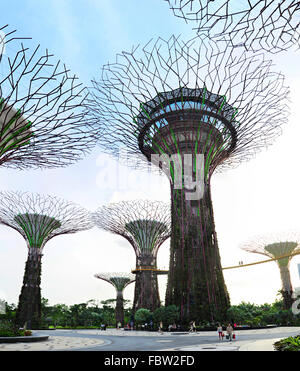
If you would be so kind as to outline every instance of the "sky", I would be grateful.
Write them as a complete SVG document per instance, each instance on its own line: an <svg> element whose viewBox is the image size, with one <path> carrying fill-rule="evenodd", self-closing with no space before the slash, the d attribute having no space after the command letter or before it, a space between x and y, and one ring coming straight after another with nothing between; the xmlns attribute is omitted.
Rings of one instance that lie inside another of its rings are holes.
<svg viewBox="0 0 300 371"><path fill-rule="evenodd" d="M24 0L20 9L20 0L11 0L1 7L0 25L8 24L22 35L30 37L43 48L48 48L78 76L84 85L89 86L91 80L100 76L101 66L109 61L113 62L117 53L131 50L133 46L146 44L150 39L160 37L168 38L173 34L180 34L188 40L194 36L192 26L173 16L164 0ZM265 260L262 256L241 251L240 245L255 236L293 229L300 230L299 218L300 196L299 140L300 136L299 117L297 104L300 100L299 53L291 50L270 57L274 60L274 70L283 73L291 90L289 122L282 127L282 135L269 147L261 151L256 157L234 169L212 176L212 196L222 267L237 265L241 259L244 263ZM97 147L82 160L66 168L46 170L33 170L19 171L2 166L0 170L1 190L19 190L54 195L79 204L93 211L102 205L118 201L142 199L170 201L170 191L167 177L127 168L101 152L101 148ZM112 285L93 277L96 272L129 272L135 267L135 257L133 249L126 240L95 227L90 230L69 235L55 237L46 244L42 264L42 296L48 299L51 305L62 303L69 305L86 302L93 299L98 301L115 298L115 291ZM243 301L260 304L273 302L281 285L279 270L275 262L243 268L224 270L224 276L232 304L238 304ZM21 288L27 254L26 244L21 235L11 228L0 225L0 298L10 303L17 303ZM169 261L169 240L163 244L158 253L158 267L167 269ZM290 268L293 287L300 287L300 280L297 266L300 262L300 255L292 259ZM167 277L159 276L160 297L164 300ZM132 301L135 287L132 283L125 289L124 298Z"/></svg>

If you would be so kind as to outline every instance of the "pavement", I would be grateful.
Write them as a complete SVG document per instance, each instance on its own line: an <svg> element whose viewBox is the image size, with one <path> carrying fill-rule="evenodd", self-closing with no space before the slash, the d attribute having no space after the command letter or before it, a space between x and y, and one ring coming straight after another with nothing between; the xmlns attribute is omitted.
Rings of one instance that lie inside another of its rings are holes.
<svg viewBox="0 0 300 371"><path fill-rule="evenodd" d="M105 345L113 343L106 338L121 337L136 337L139 342L141 337L148 337L149 340L154 337L156 338L152 340L161 345L157 351L238 351L274 351L273 344L278 340L290 336L294 336L300 334L300 327L279 327L267 329L253 330L235 331L236 339L231 341L226 340L217 340L218 336L216 332L206 332L174 334L167 332L162 333L156 332L127 331L114 329L109 329L105 331L93 330L65 330L47 331L47 333L41 331L35 332L40 335L49 334L49 339L45 341L34 343L0 344L0 351L54 351L58 350L62 351L73 350L86 350L93 348L94 350L105 351ZM196 344L183 346L176 346L176 340L183 337L186 339L193 339ZM171 348L163 345L174 343L175 346ZM199 338L199 344L196 343Z"/></svg>
<svg viewBox="0 0 300 371"><path fill-rule="evenodd" d="M90 347L101 346L107 343L104 340L100 339L81 338L73 337L50 336L48 340L39 342L32 343L28 343L0 344L0 352L3 351L54 351L77 350L83 349L86 347Z"/></svg>

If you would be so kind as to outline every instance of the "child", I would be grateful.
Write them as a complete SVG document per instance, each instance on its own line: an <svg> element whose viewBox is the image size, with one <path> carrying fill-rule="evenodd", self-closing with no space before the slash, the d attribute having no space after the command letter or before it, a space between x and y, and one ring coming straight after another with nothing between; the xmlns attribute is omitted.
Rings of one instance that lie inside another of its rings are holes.
<svg viewBox="0 0 300 371"><path fill-rule="evenodd" d="M221 325L219 323L218 326L217 331L219 336L219 340L223 340L223 329Z"/></svg>

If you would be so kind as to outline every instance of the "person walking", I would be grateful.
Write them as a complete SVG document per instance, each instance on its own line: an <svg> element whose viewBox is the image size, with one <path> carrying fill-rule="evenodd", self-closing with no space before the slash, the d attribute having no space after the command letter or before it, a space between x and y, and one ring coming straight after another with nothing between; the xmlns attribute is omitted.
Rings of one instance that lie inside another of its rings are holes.
<svg viewBox="0 0 300 371"><path fill-rule="evenodd" d="M217 331L219 336L219 340L223 340L223 328L221 324L218 324L218 326Z"/></svg>
<svg viewBox="0 0 300 371"><path fill-rule="evenodd" d="M195 321L191 321L190 324L190 328L189 332L196 332L196 328Z"/></svg>
<svg viewBox="0 0 300 371"><path fill-rule="evenodd" d="M163 323L164 322L160 321L159 327L159 331L162 335L163 331Z"/></svg>
<svg viewBox="0 0 300 371"><path fill-rule="evenodd" d="M133 330L134 330L134 323L132 319L130 322L130 329Z"/></svg>
<svg viewBox="0 0 300 371"><path fill-rule="evenodd" d="M232 341L233 329L232 325L229 323L226 329L227 335L229 340Z"/></svg>

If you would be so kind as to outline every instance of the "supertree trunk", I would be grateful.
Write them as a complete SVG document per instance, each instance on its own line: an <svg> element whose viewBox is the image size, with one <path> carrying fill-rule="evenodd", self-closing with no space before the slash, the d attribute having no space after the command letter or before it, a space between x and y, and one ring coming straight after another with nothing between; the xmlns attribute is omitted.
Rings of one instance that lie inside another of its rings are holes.
<svg viewBox="0 0 300 371"><path fill-rule="evenodd" d="M138 259L137 266L141 267L140 271L136 275L136 281L134 297L133 308L133 313L135 313L138 309L143 308L150 310L152 312L160 307L160 298L159 293L157 273L155 273L156 263L156 259L152 256Z"/></svg>
<svg viewBox="0 0 300 371"><path fill-rule="evenodd" d="M123 292L121 291L117 291L116 306L115 312L116 324L120 323L119 322L124 326L124 305Z"/></svg>
<svg viewBox="0 0 300 371"><path fill-rule="evenodd" d="M290 309L294 301L292 295L293 297L293 292L290 275L289 267L287 266L279 266L280 270L280 274L282 283L282 292L284 309L288 310L289 309Z"/></svg>
<svg viewBox="0 0 300 371"><path fill-rule="evenodd" d="M204 194L202 200L186 200L186 192L183 190L176 190L171 184L172 210L172 229L170 255L170 263L168 283L166 294L166 305L177 305L180 309L180 315L182 324L192 319L199 321L204 320L220 321L225 319L227 310L230 305L229 297L223 276L215 227L211 196L209 181L205 186Z"/></svg>
<svg viewBox="0 0 300 371"><path fill-rule="evenodd" d="M41 291L40 287L41 279L41 259L42 255L38 253L38 249L34 249L34 248L29 250L28 258L26 263L24 276L23 280L23 284L19 298L19 302L16 314L16 321L18 325L22 327L26 324L28 329L35 329L41 327Z"/></svg>

